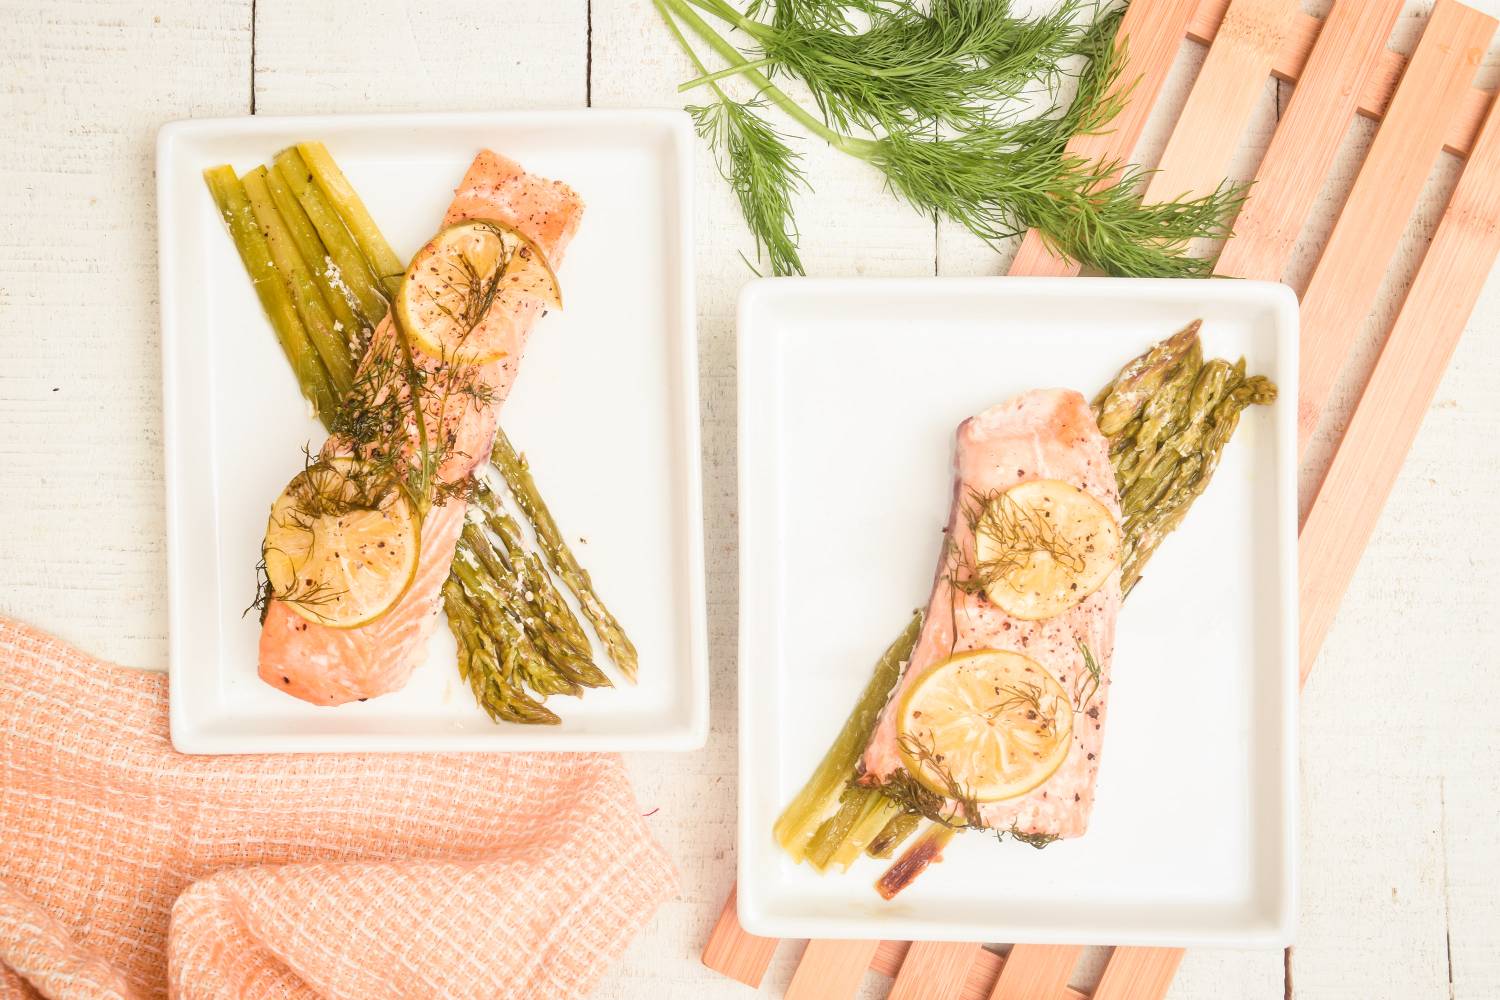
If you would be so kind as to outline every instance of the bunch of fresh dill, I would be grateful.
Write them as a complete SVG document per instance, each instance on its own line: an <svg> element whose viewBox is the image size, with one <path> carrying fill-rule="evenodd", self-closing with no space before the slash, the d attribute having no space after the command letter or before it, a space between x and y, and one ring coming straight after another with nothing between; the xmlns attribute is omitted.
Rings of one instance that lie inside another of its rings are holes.
<svg viewBox="0 0 1500 1000"><path fill-rule="evenodd" d="M1202 276L1212 265L1187 253L1193 238L1222 238L1244 192L1227 184L1205 197L1143 204L1145 172L1127 164L1089 162L1064 150L1073 135L1103 131L1122 108L1125 94L1114 39L1123 7L1101 9L1094 0L1061 0L1044 15L1018 16L1010 0L851 0L753 0L742 13L726 0L653 0L659 13L701 74L679 89L706 88L711 101L687 108L737 197L761 257L775 274L803 273L793 207L796 194L810 188L791 137L768 122L766 113L773 104L812 135L882 171L889 190L918 210L955 221L991 244L1035 227L1053 251L1115 276ZM817 113L798 103L776 84L777 77L800 80L812 95ZM750 100L734 99L720 85L728 77L740 77L756 92ZM727 65L711 73L687 36L691 32ZM734 45L704 15L744 37ZM1061 84L1070 75L1077 77L1074 96L1065 100Z"/></svg>

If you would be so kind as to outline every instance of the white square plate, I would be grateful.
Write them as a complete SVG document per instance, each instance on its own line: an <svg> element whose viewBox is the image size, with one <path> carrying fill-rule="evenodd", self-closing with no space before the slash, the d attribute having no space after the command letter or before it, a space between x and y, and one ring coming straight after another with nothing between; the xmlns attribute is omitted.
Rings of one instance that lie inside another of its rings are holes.
<svg viewBox="0 0 1500 1000"><path fill-rule="evenodd" d="M706 740L708 700L690 203L692 132L684 115L667 111L581 112L245 118L172 123L158 135L158 180L169 546L171 731L177 749L195 753L348 751L690 749ZM501 420L516 445L528 454L548 503L604 598L640 649L640 683L549 701L564 721L555 728L494 724L480 711L455 669L454 644L446 628L438 628L426 659L401 691L362 703L321 709L276 692L256 678L258 623L241 613L254 596L255 567L269 503L301 465L304 442L316 448L326 434L311 418L200 175L203 168L227 161L243 172L298 140L324 140L400 255L411 255L436 231L456 185L477 151L488 146L519 161L527 170L569 183L587 203L583 222L559 270L567 306L540 322Z"/></svg>
<svg viewBox="0 0 1500 1000"><path fill-rule="evenodd" d="M918 939L1097 944L1280 946L1292 936L1296 842L1296 301L1283 286L1251 282L1001 279L757 281L739 299L739 357L741 534L739 916L747 931L777 937ZM888 903L872 887L888 863L862 857L845 875L793 864L771 838L772 823L821 759L885 648L928 597L951 500L951 458L956 425L974 413L1028 388L1065 385L1092 396L1126 360L1200 316L1206 356L1240 357L1280 385L1279 402L1246 413L1208 490L1159 551L1119 616L1109 717L1096 802L1087 836L1038 850L972 833L957 837L914 885Z"/></svg>

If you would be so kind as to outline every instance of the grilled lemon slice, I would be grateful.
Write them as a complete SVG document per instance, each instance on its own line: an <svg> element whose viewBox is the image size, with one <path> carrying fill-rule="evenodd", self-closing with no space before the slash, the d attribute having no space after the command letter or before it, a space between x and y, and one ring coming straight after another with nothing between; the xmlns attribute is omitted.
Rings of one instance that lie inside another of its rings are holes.
<svg viewBox="0 0 1500 1000"><path fill-rule="evenodd" d="M312 622L339 628L351 628L374 621L397 604L415 577L420 555L420 527L406 490L390 485L374 496L359 464L347 457L318 461L297 475L273 504L262 549L265 568L272 595Z"/></svg>
<svg viewBox="0 0 1500 1000"><path fill-rule="evenodd" d="M561 308L561 292L555 275L543 252L531 240L513 228L495 220L476 219L452 225L438 233L413 259L398 290L396 307L401 326L423 352L452 362L483 363L505 357L514 341L514 308L527 299L555 308Z"/></svg>
<svg viewBox="0 0 1500 1000"><path fill-rule="evenodd" d="M903 697L897 723L901 756L909 773L941 796L983 803L1018 797L1046 781L1062 763L1070 749L1073 710L1066 694L1056 679L1036 661L1015 652L985 649L960 654L930 669Z"/></svg>
<svg viewBox="0 0 1500 1000"><path fill-rule="evenodd" d="M1024 482L989 500L974 524L977 575L984 583L986 596L1009 615L1022 620L1043 620L1057 616L1082 601L1103 584L1120 560L1121 536L1119 525L1107 508L1092 496L1064 481L1043 479Z"/></svg>

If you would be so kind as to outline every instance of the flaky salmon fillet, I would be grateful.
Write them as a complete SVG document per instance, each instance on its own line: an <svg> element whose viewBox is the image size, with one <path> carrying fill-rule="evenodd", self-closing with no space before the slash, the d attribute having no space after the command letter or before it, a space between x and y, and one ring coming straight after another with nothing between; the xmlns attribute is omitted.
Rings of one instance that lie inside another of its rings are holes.
<svg viewBox="0 0 1500 1000"><path fill-rule="evenodd" d="M410 587L394 608L367 625L338 629L307 620L282 602L273 600L267 609L259 646L259 676L267 683L305 701L330 706L377 696L402 688L422 656L441 609L441 587L452 562L465 515L464 502L454 499L433 507L422 524L418 569ZM514 161L485 149L472 162L444 218L443 227L479 217L509 224L530 238L556 267L580 223L584 204L565 184L528 174ZM463 403L429 420L429 432L441 433L448 446L437 474L440 481L458 482L486 459L494 439L499 409L511 389L531 326L541 309L530 300L498 316L504 305L497 303L485 323L503 325L507 355L482 367L477 376L492 392L466 396ZM375 331L363 371L396 334L389 317ZM347 454L350 444L332 436L321 451L324 458ZM441 377L436 359L417 357L435 377Z"/></svg>
<svg viewBox="0 0 1500 1000"><path fill-rule="evenodd" d="M914 651L881 716L861 761L866 783L881 784L902 768L895 706L924 673L959 653L982 649L1012 651L1031 658L1054 675L1066 693L1089 689L1080 642L1087 645L1100 669L1099 687L1074 717L1068 755L1048 779L1026 794L982 805L979 820L986 827L1034 835L1075 838L1085 832L1091 810L1103 736L1116 619L1121 599L1118 567L1091 596L1056 617L1037 622L1012 618L981 593L968 593L950 584L954 551L974 557L975 539L964 510L968 497L989 495L1033 479L1061 480L1095 497L1118 521L1120 510L1108 446L1083 395L1071 390L1049 389L1026 392L971 418L958 427L953 511L928 610Z"/></svg>

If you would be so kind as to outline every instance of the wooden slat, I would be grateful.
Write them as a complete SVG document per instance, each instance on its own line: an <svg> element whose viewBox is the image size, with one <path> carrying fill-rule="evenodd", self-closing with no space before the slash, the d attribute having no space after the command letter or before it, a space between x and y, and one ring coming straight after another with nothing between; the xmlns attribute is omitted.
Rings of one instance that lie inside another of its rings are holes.
<svg viewBox="0 0 1500 1000"><path fill-rule="evenodd" d="M1112 953L1098 986L1092 995L1092 1000L1161 1000L1165 996L1183 956L1183 950L1167 948L1118 947Z"/></svg>
<svg viewBox="0 0 1500 1000"><path fill-rule="evenodd" d="M1302 72L1287 111L1281 119L1259 167L1251 194L1215 267L1218 275L1251 279L1279 280L1355 112L1356 100L1378 53L1382 51L1402 6L1402 0L1339 0L1331 11Z"/></svg>
<svg viewBox="0 0 1500 1000"><path fill-rule="evenodd" d="M1500 104L1493 106L1403 304L1300 534L1300 660L1304 681L1315 659L1458 340L1500 252Z"/></svg>
<svg viewBox="0 0 1500 1000"><path fill-rule="evenodd" d="M1068 979L1077 963L1082 947L1077 945L1018 945L1013 947L1002 968L989 1000L1060 1000L1065 995Z"/></svg>
<svg viewBox="0 0 1500 1000"><path fill-rule="evenodd" d="M1374 65L1358 95L1357 110L1361 115L1378 120L1384 116L1407 64L1407 56L1387 50L1378 54ZM1272 74L1291 83L1298 80L1322 26L1319 18L1297 11L1290 19L1286 34L1272 67ZM1490 102L1490 93L1478 88L1473 88L1460 99L1460 112L1444 138L1444 148L1455 155L1466 156L1471 148ZM1229 0L1203 0L1187 27L1187 36L1194 41L1209 45L1217 33ZM1370 0L1348 0L1354 3L1364 3Z"/></svg>
<svg viewBox="0 0 1500 1000"><path fill-rule="evenodd" d="M977 943L925 942L913 942L907 952L897 973L888 1000L958 1000L970 970L983 949Z"/></svg>
<svg viewBox="0 0 1500 1000"><path fill-rule="evenodd" d="M1126 46L1127 61L1121 75L1121 85L1131 85L1131 99L1106 131L1099 134L1076 136L1067 146L1069 153L1097 162L1127 161L1139 138L1182 43L1187 22L1199 0L1134 0L1123 18L1118 36ZM1052 255L1038 233L1034 230L1027 233L1009 271L1011 275L1042 276L1072 276L1079 272L1077 263Z"/></svg>
<svg viewBox="0 0 1500 1000"><path fill-rule="evenodd" d="M737 893L732 887L719 918L702 953L701 961L706 967L752 987L758 987L774 955L779 939L751 935L742 928L738 920L736 907Z"/></svg>
<svg viewBox="0 0 1500 1000"><path fill-rule="evenodd" d="M785 996L785 1000L847 1000L855 995L874 956L879 941L811 940L802 955Z"/></svg>
<svg viewBox="0 0 1500 1000"><path fill-rule="evenodd" d="M1255 105L1264 95L1271 68L1298 0L1235 0L1229 8L1144 194L1147 202L1168 201L1183 195L1194 196L1209 194L1219 186L1238 148Z"/></svg>
<svg viewBox="0 0 1500 1000"><path fill-rule="evenodd" d="M1460 98L1466 93L1496 25L1495 19L1450 0L1438 1L1404 79L1379 130L1315 270L1302 302L1299 404L1299 451L1303 451L1320 417L1329 392L1377 292L1442 145L1442 138L1455 116Z"/></svg>
<svg viewBox="0 0 1500 1000"><path fill-rule="evenodd" d="M1003 970L1004 959L992 952L981 948L971 968L960 993L960 1000L988 1000ZM870 966L872 970L887 976L895 976L911 945L907 942L883 941L878 945ZM1061 1000L1088 1000L1087 995L1067 987L1060 995Z"/></svg>

